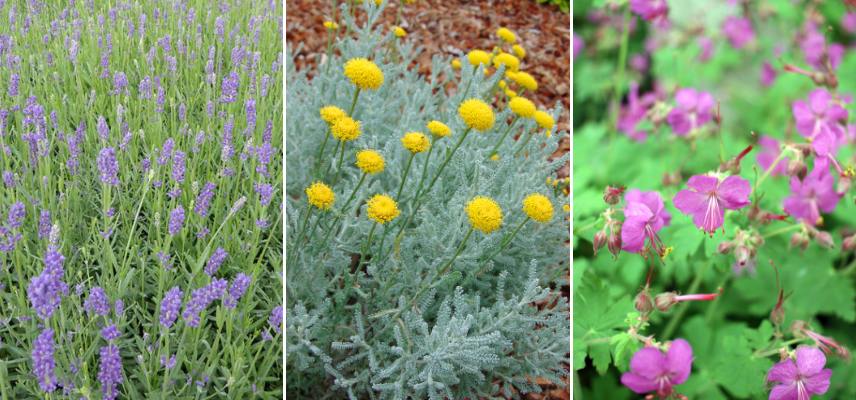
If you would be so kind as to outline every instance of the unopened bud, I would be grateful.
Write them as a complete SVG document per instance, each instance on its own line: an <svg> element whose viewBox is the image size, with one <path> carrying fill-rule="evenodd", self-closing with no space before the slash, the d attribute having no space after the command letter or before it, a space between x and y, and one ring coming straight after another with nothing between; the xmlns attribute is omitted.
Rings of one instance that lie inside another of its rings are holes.
<svg viewBox="0 0 856 400"><path fill-rule="evenodd" d="M740 267L745 267L752 257L751 250L745 246L741 245L736 247L734 252L736 264Z"/></svg>
<svg viewBox="0 0 856 400"><path fill-rule="evenodd" d="M596 257L598 250L606 244L607 240L606 234L604 230L600 230L594 235L593 242L593 252Z"/></svg>
<svg viewBox="0 0 856 400"><path fill-rule="evenodd" d="M723 241L718 245L717 249L718 253L723 254L729 254L732 250L734 247L734 242L728 241Z"/></svg>
<svg viewBox="0 0 856 400"><path fill-rule="evenodd" d="M654 302L655 306L659 311L664 312L668 311L674 304L678 304L676 299L677 295L675 292L664 292L656 296Z"/></svg>
<svg viewBox="0 0 856 400"><path fill-rule="evenodd" d="M787 168L787 174L790 176L796 176L802 179L806 176L807 172L807 167L804 161L800 159L794 159L789 162Z"/></svg>
<svg viewBox="0 0 856 400"><path fill-rule="evenodd" d="M611 186L607 186L604 191L603 199L607 204L614 205L620 202L624 192L625 188L622 186L615 187Z"/></svg>
<svg viewBox="0 0 856 400"><path fill-rule="evenodd" d="M616 258L617 258L621 251L622 246L621 233L620 235L621 227L612 229L612 230L607 242L607 247L611 254Z"/></svg>
<svg viewBox="0 0 856 400"><path fill-rule="evenodd" d="M844 238L842 244L842 249L845 251L851 251L856 250L856 234L854 234Z"/></svg>
<svg viewBox="0 0 856 400"><path fill-rule="evenodd" d="M836 186L836 192L841 195L845 194L849 191L852 186L852 177L848 176L841 176Z"/></svg>
<svg viewBox="0 0 856 400"><path fill-rule="evenodd" d="M654 309L654 305L649 292L647 288L640 292L639 292L635 298L635 306L636 310L644 314L648 314Z"/></svg>
<svg viewBox="0 0 856 400"><path fill-rule="evenodd" d="M836 245L835 244L831 234L825 231L817 231L814 235L814 240L823 247L832 248Z"/></svg>
<svg viewBox="0 0 856 400"><path fill-rule="evenodd" d="M790 241L790 245L795 248L797 247L805 251L809 243L809 239L803 233L797 232L792 235Z"/></svg>

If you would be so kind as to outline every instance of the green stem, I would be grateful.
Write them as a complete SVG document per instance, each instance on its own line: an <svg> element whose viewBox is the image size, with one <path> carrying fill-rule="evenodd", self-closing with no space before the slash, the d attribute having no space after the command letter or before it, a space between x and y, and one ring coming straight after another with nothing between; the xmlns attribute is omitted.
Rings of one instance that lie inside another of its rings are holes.
<svg viewBox="0 0 856 400"><path fill-rule="evenodd" d="M363 173L360 178L357 185L355 187L352 191L350 195L342 207L342 213L348 212L347 211L347 209L350 203L355 197L356 193L363 183L367 175L366 173Z"/></svg>
<svg viewBox="0 0 856 400"><path fill-rule="evenodd" d="M362 90L358 87L357 87L354 94L348 113L348 117L349 115L352 119L353 118L353 114L358 97L361 91Z"/></svg>
<svg viewBox="0 0 856 400"><path fill-rule="evenodd" d="M373 234L377 226L377 222L373 223L371 228L367 237L366 243L362 248L360 254L360 258L359 258L361 265L365 262L364 258L368 249L370 249L371 245L371 241L373 236Z"/></svg>
<svg viewBox="0 0 856 400"><path fill-rule="evenodd" d="M514 156L516 156L523 152L532 138L532 137L536 135L538 131L537 130L534 132L530 133L522 143L520 147L516 152L515 150Z"/></svg>
<svg viewBox="0 0 856 400"><path fill-rule="evenodd" d="M765 234L762 237L765 239L776 236L796 230L801 228L803 224L794 224L796 225L791 225L783 227Z"/></svg>
<svg viewBox="0 0 856 400"><path fill-rule="evenodd" d="M491 150L489 154L489 158L496 154L498 149L501 145L508 134L512 129L519 117L515 115L514 119L511 122L506 130L501 136L498 141Z"/></svg>
<svg viewBox="0 0 856 400"><path fill-rule="evenodd" d="M417 153L411 153L407 163L396 195L395 200L400 202L400 197L403 190L404 185L414 158Z"/></svg>
<svg viewBox="0 0 856 400"><path fill-rule="evenodd" d="M326 133L323 141L321 146L320 146L313 171L313 175L317 175L318 170L321 164L324 151L325 151L328 140L331 135L329 128Z"/></svg>
<svg viewBox="0 0 856 400"><path fill-rule="evenodd" d="M308 224L308 221L310 217L312 209L312 205L307 205L307 209L303 219L301 223L301 226L298 232L298 234L292 246L292 251L302 240L303 234Z"/></svg>
<svg viewBox="0 0 856 400"><path fill-rule="evenodd" d="M680 308L675 316L673 316L667 325L661 337L665 339L671 337L687 310L689 304L683 304ZM704 275L711 263L706 263L702 268L695 276L690 286L688 293L696 293L700 285Z"/></svg>
<svg viewBox="0 0 856 400"><path fill-rule="evenodd" d="M765 171L763 175L759 179L756 184L756 188L762 184L769 177L771 173L785 156L785 152L781 151L777 157L769 167Z"/></svg>
<svg viewBox="0 0 856 400"><path fill-rule="evenodd" d="M461 242L453 256L439 271L437 275L439 277L443 276L452 266L455 259L459 256L472 233L474 229L472 225Z"/></svg>
<svg viewBox="0 0 856 400"><path fill-rule="evenodd" d="M431 145L428 152L425 163L424 164L423 169L417 188L415 196L412 198L416 199L421 193L425 179L427 175L427 171L431 156L433 152L436 143L436 139Z"/></svg>
<svg viewBox="0 0 856 400"><path fill-rule="evenodd" d="M500 253L511 243L513 239L523 226L528 222L530 218L528 216L521 221L521 222L513 231L502 240L500 247L489 256L481 265L478 270L474 275L476 277L480 276L484 271L484 269L491 260Z"/></svg>

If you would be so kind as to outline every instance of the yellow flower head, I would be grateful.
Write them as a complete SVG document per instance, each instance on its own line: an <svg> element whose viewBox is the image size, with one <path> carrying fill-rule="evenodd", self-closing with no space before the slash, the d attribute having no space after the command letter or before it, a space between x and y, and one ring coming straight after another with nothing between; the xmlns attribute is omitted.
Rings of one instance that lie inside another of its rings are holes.
<svg viewBox="0 0 856 400"><path fill-rule="evenodd" d="M510 30L504 27L500 27L496 32L497 36L502 40L507 43L512 44L516 42L516 35Z"/></svg>
<svg viewBox="0 0 856 400"><path fill-rule="evenodd" d="M418 153L426 151L430 148L431 144L427 137L423 133L419 132L407 132L401 139L402 145L408 150L412 153Z"/></svg>
<svg viewBox="0 0 856 400"><path fill-rule="evenodd" d="M566 211L564 212L569 213L571 210L570 204L564 204L563 207L563 211Z"/></svg>
<svg viewBox="0 0 856 400"><path fill-rule="evenodd" d="M339 25L335 22L331 21L324 21L323 24L324 27L330 30L334 30L338 29Z"/></svg>
<svg viewBox="0 0 856 400"><path fill-rule="evenodd" d="M367 201L367 213L368 217L378 223L383 224L391 221L397 217L400 213L396 202L390 196L378 194L375 195Z"/></svg>
<svg viewBox="0 0 856 400"><path fill-rule="evenodd" d="M505 65L506 69L512 71L518 71L520 63L520 60L512 54L502 52L495 57L494 58L493 63L496 68L498 68L502 65Z"/></svg>
<svg viewBox="0 0 856 400"><path fill-rule="evenodd" d="M359 169L368 174L375 174L384 171L385 161L381 154L373 150L362 150L357 152L356 157L356 164Z"/></svg>
<svg viewBox="0 0 856 400"><path fill-rule="evenodd" d="M319 110L320 115L323 120L329 124L333 124L340 119L347 116L344 110L338 107L330 105L323 107Z"/></svg>
<svg viewBox="0 0 856 400"><path fill-rule="evenodd" d="M523 210L526 215L535 221L543 223L550 221L553 215L553 206L548 197L541 194L535 193L527 196L523 201Z"/></svg>
<svg viewBox="0 0 856 400"><path fill-rule="evenodd" d="M395 26L393 29L393 31L394 35L398 38L404 38L407 34L407 33L403 28L399 26Z"/></svg>
<svg viewBox="0 0 856 400"><path fill-rule="evenodd" d="M445 124L439 121L433 120L428 122L426 126L433 136L440 138L445 137L451 134L450 128Z"/></svg>
<svg viewBox="0 0 856 400"><path fill-rule="evenodd" d="M526 88L527 90L534 91L538 89L538 84L534 77L528 73L521 71L512 74L510 78L516 83L522 87Z"/></svg>
<svg viewBox="0 0 856 400"><path fill-rule="evenodd" d="M482 50L471 50L467 55L468 60L472 66L477 66L480 64L484 64L486 65L490 63L490 59L491 57L490 53L486 52Z"/></svg>
<svg viewBox="0 0 856 400"><path fill-rule="evenodd" d="M468 127L484 132L492 128L495 121L495 117L492 108L482 100L470 98L461 103L458 110L459 115Z"/></svg>
<svg viewBox="0 0 856 400"><path fill-rule="evenodd" d="M361 129L360 122L346 116L344 116L332 124L331 131L333 137L341 141L352 141L358 138L361 134Z"/></svg>
<svg viewBox="0 0 856 400"><path fill-rule="evenodd" d="M374 0L374 2L376 6L380 6L382 4L382 0Z"/></svg>
<svg viewBox="0 0 856 400"><path fill-rule="evenodd" d="M461 64L460 60L456 58L451 61L451 65L453 69L458 70L461 68Z"/></svg>
<svg viewBox="0 0 856 400"><path fill-rule="evenodd" d="M376 90L384 83L384 76L382 71L375 63L364 58L354 58L346 62L344 66L344 74L354 85L361 89L367 89Z"/></svg>
<svg viewBox="0 0 856 400"><path fill-rule="evenodd" d="M517 97L517 92L510 89L506 89L504 92L506 96L510 98L514 98Z"/></svg>
<svg viewBox="0 0 856 400"><path fill-rule="evenodd" d="M512 50L518 58L523 59L526 55L526 50L521 46L516 44L512 46Z"/></svg>
<svg viewBox="0 0 856 400"><path fill-rule="evenodd" d="M522 117L527 118L531 118L536 111L536 105L531 101L522 96L518 96L511 99L508 104L509 108L516 114Z"/></svg>
<svg viewBox="0 0 856 400"><path fill-rule="evenodd" d="M498 161L500 158L498 154L495 154L490 157L490 159L493 161Z"/></svg>
<svg viewBox="0 0 856 400"><path fill-rule="evenodd" d="M496 230L501 226L503 217L501 208L493 199L482 196L477 196L466 204L466 211L473 227L485 233L490 233Z"/></svg>
<svg viewBox="0 0 856 400"><path fill-rule="evenodd" d="M555 122L551 115L541 110L535 112L533 117L538 125L543 128L549 131L554 126Z"/></svg>
<svg viewBox="0 0 856 400"><path fill-rule="evenodd" d="M506 81L504 80L500 80L498 83L498 87L502 89L506 89L507 85Z"/></svg>
<svg viewBox="0 0 856 400"><path fill-rule="evenodd" d="M319 182L315 182L305 189L309 204L323 210L329 210L332 206L335 200L335 196L332 190L326 184Z"/></svg>

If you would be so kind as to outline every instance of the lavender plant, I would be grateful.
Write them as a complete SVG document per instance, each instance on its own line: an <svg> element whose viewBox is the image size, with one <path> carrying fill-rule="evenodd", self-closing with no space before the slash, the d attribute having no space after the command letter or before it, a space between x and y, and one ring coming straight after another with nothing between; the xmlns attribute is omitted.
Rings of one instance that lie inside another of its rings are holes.
<svg viewBox="0 0 856 400"><path fill-rule="evenodd" d="M293 59L301 44L289 44L287 63L287 235L286 335L287 395L297 398L461 399L500 396L515 397L542 390L533 380L540 376L560 386L568 363L568 304L555 289L567 278L567 218L555 209L567 205L562 190L546 183L568 156L547 161L560 139L553 122L561 108L557 104L549 114L521 96L538 85L515 56L507 52L516 35L502 28L496 52L474 51L473 56L451 59L435 54L429 75L420 75L412 65L419 51L402 28L380 26L376 23L386 3L365 2L359 10L339 9L342 20L325 22L332 43L325 60L314 71L297 70ZM354 13L366 22L355 25Z"/></svg>
<svg viewBox="0 0 856 400"><path fill-rule="evenodd" d="M0 399L281 398L282 392L281 298L282 232L281 216L282 2L217 1L151 1L72 1L68 2L0 1L0 166L3 178L0 206L5 217L0 225Z"/></svg>

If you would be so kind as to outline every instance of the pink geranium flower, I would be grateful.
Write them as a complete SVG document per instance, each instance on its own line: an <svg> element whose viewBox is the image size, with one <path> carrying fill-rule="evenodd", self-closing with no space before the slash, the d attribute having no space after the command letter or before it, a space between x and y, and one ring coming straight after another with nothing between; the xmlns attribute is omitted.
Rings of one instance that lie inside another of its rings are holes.
<svg viewBox="0 0 856 400"><path fill-rule="evenodd" d="M838 147L846 143L847 137L844 125L848 117L848 112L834 100L830 93L824 89L818 88L809 94L808 102L801 100L795 101L792 105L792 111L798 133L812 141L812 147L817 154L823 156L836 153Z"/></svg>
<svg viewBox="0 0 856 400"><path fill-rule="evenodd" d="M798 177L792 177L790 184L791 194L783 200L784 211L794 218L813 226L819 222L821 212L828 213L833 211L841 197L835 190L834 176L829 171L829 162L827 158L816 158L814 168L801 182Z"/></svg>
<svg viewBox="0 0 856 400"><path fill-rule="evenodd" d="M630 189L625 195L625 206L624 210L625 220L621 229L622 249L629 252L638 253L645 247L645 240L648 239L649 244L656 253L661 256L665 254L665 250L657 232L663 227L670 223L671 216L664 208L663 200L657 191L643 192L637 189Z"/></svg>
<svg viewBox="0 0 856 400"><path fill-rule="evenodd" d="M687 183L691 190L684 189L677 193L673 200L674 204L682 213L693 216L693 221L695 225L712 235L724 222L724 213L726 209L736 210L744 207L749 204L749 195L752 189L748 181L736 175L727 177L721 183L718 177L703 175L697 175L690 178Z"/></svg>
<svg viewBox="0 0 856 400"><path fill-rule="evenodd" d="M676 100L676 105L667 116L667 121L677 135L684 136L693 130L703 125L712 119L712 112L715 105L714 99L710 93L700 91L690 88L685 88L677 91L675 96Z"/></svg>
<svg viewBox="0 0 856 400"><path fill-rule="evenodd" d="M638 94L638 84L635 82L631 82L628 97L627 104L621 106L617 123L617 129L633 139L639 141L644 141L647 137L647 131L638 128L638 124L646 118L648 111L657 100L657 96L656 92L647 93L640 97Z"/></svg>
<svg viewBox="0 0 856 400"><path fill-rule="evenodd" d="M739 49L744 47L755 39L755 35L750 19L736 16L729 16L722 22L722 30L724 34L734 48Z"/></svg>
<svg viewBox="0 0 856 400"><path fill-rule="evenodd" d="M761 76L760 80L762 85L766 87L770 86L774 83L777 76L777 72L769 62L765 62L762 66Z"/></svg>
<svg viewBox="0 0 856 400"><path fill-rule="evenodd" d="M669 10L666 0L630 0L629 5L632 11L640 16L647 21L652 21L666 18Z"/></svg>
<svg viewBox="0 0 856 400"><path fill-rule="evenodd" d="M782 150L779 141L772 137L764 135L759 138L758 143L761 149L756 156L756 160L763 171L768 170L776 159L780 155ZM771 176L787 174L787 166L790 158L784 157L776 165L770 173Z"/></svg>
<svg viewBox="0 0 856 400"><path fill-rule="evenodd" d="M800 346L795 351L795 361L789 358L774 365L768 372L766 381L778 383L772 389L769 396L769 400L808 400L814 395L822 395L828 391L832 370L828 368L824 368L826 363L826 358L823 352L814 347Z"/></svg>
<svg viewBox="0 0 856 400"><path fill-rule="evenodd" d="M637 351L633 356L630 363L630 371L625 373L621 377L621 383L636 393L641 394L654 392L661 398L667 398L673 395L674 391L673 387L686 381L692 370L693 353L690 345L685 339L675 339L665 354L657 348L652 346L645 347Z"/></svg>

